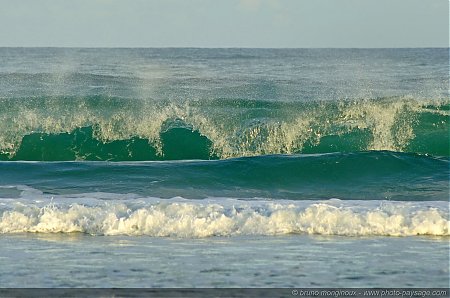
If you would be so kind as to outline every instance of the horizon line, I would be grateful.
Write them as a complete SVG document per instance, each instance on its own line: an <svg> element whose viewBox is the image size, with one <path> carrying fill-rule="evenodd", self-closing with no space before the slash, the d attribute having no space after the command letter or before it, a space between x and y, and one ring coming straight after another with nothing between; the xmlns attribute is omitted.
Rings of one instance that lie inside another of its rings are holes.
<svg viewBox="0 0 450 298"><path fill-rule="evenodd" d="M0 46L0 48L39 48L46 49L44 48L53 49L449 49L450 45L448 46L427 46L413 47L409 46L395 47L246 47L248 46L241 47L237 46L217 47L187 46Z"/></svg>

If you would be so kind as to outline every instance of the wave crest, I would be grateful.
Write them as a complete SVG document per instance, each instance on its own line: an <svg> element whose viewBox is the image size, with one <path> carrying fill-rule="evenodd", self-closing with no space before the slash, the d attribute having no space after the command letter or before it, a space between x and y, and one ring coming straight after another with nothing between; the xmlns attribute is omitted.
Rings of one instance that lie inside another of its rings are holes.
<svg viewBox="0 0 450 298"><path fill-rule="evenodd" d="M47 98L20 100L0 100L4 108L0 113L0 159L39 160L138 160L226 158L272 154L344 152L372 150L387 150L401 152L412 152L442 156L449 156L449 102L445 100L418 101L413 98L388 98L352 101L348 100L313 102L279 102L219 100L196 102L160 102L102 97L85 98ZM63 156L50 158L56 154L49 149L56 145Z"/></svg>

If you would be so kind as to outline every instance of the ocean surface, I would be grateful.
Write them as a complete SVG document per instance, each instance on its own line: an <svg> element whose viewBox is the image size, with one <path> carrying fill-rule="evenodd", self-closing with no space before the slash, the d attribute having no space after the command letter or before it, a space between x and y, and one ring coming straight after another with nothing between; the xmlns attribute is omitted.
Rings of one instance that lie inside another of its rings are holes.
<svg viewBox="0 0 450 298"><path fill-rule="evenodd" d="M449 49L207 49L185 48L139 49L33 48L0 48L0 287L399 287L449 287L449 186L450 164L449 129L450 107L449 84Z"/></svg>

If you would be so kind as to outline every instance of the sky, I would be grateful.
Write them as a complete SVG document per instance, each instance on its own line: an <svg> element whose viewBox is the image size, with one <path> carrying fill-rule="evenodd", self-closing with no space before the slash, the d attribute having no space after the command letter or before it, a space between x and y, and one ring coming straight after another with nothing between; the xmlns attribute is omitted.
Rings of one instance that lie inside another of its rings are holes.
<svg viewBox="0 0 450 298"><path fill-rule="evenodd" d="M449 0L0 0L0 46L23 47L33 46L80 47L254 47L279 48L342 47L346 48L411 47L449 47Z"/></svg>

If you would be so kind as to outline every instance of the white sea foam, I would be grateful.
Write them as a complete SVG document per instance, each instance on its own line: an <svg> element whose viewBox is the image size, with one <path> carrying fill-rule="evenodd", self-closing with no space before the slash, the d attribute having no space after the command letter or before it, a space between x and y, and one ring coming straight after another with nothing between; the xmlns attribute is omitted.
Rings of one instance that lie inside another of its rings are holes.
<svg viewBox="0 0 450 298"><path fill-rule="evenodd" d="M62 197L51 201L45 200L25 201L0 199L0 233L66 233L79 232L94 235L144 235L160 237L196 237L252 235L312 234L354 236L407 236L422 235L449 236L450 224L448 210L448 202L400 202L378 201L344 201L338 200L316 201L294 201L240 200L220 198L205 200L187 200L180 198L165 200L154 198L137 198L126 200L110 200L106 201L93 198L89 202L84 197L81 202L70 204Z"/></svg>

